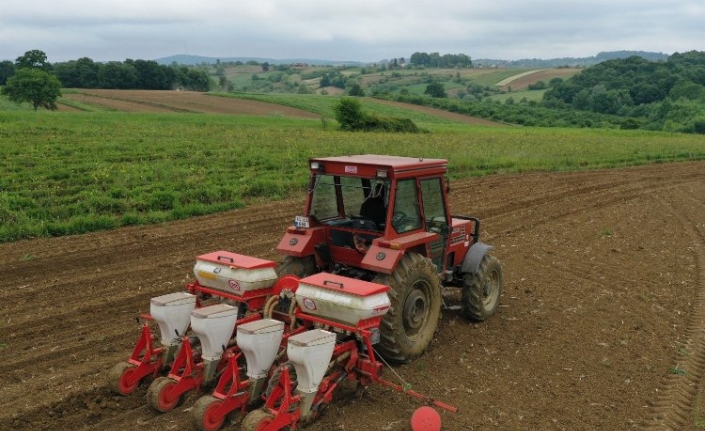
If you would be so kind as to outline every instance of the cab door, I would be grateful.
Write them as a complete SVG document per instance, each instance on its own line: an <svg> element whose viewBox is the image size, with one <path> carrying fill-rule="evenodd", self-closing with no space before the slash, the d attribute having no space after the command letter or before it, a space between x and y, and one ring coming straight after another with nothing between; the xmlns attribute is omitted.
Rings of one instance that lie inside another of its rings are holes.
<svg viewBox="0 0 705 431"><path fill-rule="evenodd" d="M444 199L443 186L442 178L437 177L422 179L419 181L423 208L423 215L427 232L439 233L439 237L436 241L429 243L430 253L430 258L437 267L439 272L444 269L444 265L449 233L449 220Z"/></svg>

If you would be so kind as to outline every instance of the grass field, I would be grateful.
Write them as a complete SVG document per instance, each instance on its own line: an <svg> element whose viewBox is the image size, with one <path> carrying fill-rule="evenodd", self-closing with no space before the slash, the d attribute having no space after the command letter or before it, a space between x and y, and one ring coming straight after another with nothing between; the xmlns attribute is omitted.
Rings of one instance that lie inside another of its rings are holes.
<svg viewBox="0 0 705 431"><path fill-rule="evenodd" d="M452 130L428 123L431 133L413 134L344 133L317 120L217 115L119 113L115 112L69 113L1 111L0 121L0 242L24 238L82 233L128 225L161 222L240 207L255 199L276 199L301 191L307 178L306 162L309 157L361 153L375 153L448 158L452 177L460 177L505 172L583 169L705 158L701 137L690 135L601 130L505 128L484 128L456 124Z"/></svg>
<svg viewBox="0 0 705 431"><path fill-rule="evenodd" d="M515 91L494 95L488 97L490 100L497 101L504 103L507 99L511 98L518 102L524 98L528 101L534 101L538 102L541 101L546 90L528 90L524 91Z"/></svg>

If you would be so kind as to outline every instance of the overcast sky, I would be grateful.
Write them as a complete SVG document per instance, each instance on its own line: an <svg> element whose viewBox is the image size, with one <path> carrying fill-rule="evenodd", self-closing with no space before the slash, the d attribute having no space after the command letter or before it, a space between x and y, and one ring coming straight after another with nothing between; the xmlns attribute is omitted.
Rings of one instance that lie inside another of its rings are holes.
<svg viewBox="0 0 705 431"><path fill-rule="evenodd" d="M44 51L52 63L88 57L96 61L135 59L154 59L179 54L199 55L219 58L232 57L301 58L348 61L373 61L410 56L414 52L464 53L475 59L487 58L512 60L530 58L587 57L602 51L637 50L668 53L694 50L705 51L705 0L566 0L560 1L526 0L212 0L3 0L0 6L0 60L14 60L32 48Z"/></svg>

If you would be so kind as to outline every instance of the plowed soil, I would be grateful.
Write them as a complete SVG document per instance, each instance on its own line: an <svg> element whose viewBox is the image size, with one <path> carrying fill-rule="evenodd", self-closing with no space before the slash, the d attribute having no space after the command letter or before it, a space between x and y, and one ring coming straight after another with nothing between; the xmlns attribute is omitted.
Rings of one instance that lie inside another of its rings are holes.
<svg viewBox="0 0 705 431"><path fill-rule="evenodd" d="M224 97L210 96L200 92L183 91L141 90L111 90L85 89L78 93L65 94L65 98L100 107L104 109L128 112L172 112L205 113L244 115L274 115L305 118L319 118L319 115L306 111L281 105L249 100ZM67 105L60 104L60 110L67 110Z"/></svg>
<svg viewBox="0 0 705 431"><path fill-rule="evenodd" d="M696 162L591 172L502 175L452 182L451 202L455 213L481 217L484 241L495 246L493 253L504 263L504 290L499 311L484 323L468 323L454 310L445 310L434 342L421 359L384 373L389 380L403 379L413 389L459 407L459 413L441 412L444 430L548 430L701 429L703 425L703 376L705 372L705 162ZM0 245L0 388L0 429L191 430L190 411L199 394L189 396L174 412L156 414L145 404L146 384L128 398L111 394L106 386L107 370L127 358L140 331L134 319L140 311L148 311L150 297L180 290L191 279L195 255L222 249L277 260L274 249L283 230L301 208L302 200L288 200L164 225L129 228L95 234L18 242ZM422 402L381 386L371 386L361 395L338 400L310 430L410 430L409 419ZM456 297L451 293L445 302L453 306ZM238 429L237 419L225 429Z"/></svg>
<svg viewBox="0 0 705 431"><path fill-rule="evenodd" d="M236 98L211 96L201 92L185 91L139 90L116 90L84 89L79 93L68 93L62 98L98 107L104 110L127 112L149 112L166 113L171 112L266 116L271 115L304 118L321 118L318 114L282 105ZM463 123L490 126L497 126L502 124L492 121L464 115L429 107L375 99L369 99L375 102L412 110L426 114L445 118L449 120ZM59 111L77 111L77 108L59 102Z"/></svg>

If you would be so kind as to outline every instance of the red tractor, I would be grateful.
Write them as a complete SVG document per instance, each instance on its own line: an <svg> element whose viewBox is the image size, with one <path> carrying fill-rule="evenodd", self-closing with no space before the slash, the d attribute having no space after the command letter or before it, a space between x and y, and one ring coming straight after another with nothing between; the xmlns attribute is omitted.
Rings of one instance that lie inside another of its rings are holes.
<svg viewBox="0 0 705 431"><path fill-rule="evenodd" d="M442 287L461 288L462 314L470 320L483 321L493 314L498 306L503 283L501 263L487 252L493 247L479 241L480 221L474 217L451 215L448 202L447 161L440 159L424 159L378 155L312 158L309 163L311 174L304 211L287 230L276 250L286 256L277 269L279 278L290 273L302 278L322 271L389 286L388 296L391 304L379 327L380 343L375 347L386 359L399 363L406 363L422 354L433 338L443 302Z"/></svg>

